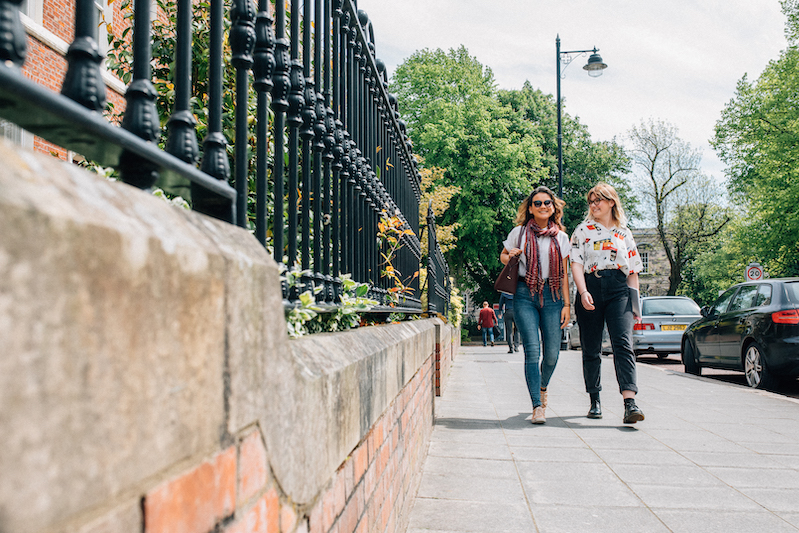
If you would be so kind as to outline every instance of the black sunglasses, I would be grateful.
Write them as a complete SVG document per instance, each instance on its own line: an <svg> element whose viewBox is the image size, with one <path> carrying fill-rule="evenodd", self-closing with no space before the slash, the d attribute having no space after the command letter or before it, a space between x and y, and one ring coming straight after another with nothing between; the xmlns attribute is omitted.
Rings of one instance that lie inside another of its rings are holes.
<svg viewBox="0 0 799 533"><path fill-rule="evenodd" d="M546 200L542 201L538 200L536 200L532 202L535 207L541 207L541 205L548 206L552 205L552 200Z"/></svg>

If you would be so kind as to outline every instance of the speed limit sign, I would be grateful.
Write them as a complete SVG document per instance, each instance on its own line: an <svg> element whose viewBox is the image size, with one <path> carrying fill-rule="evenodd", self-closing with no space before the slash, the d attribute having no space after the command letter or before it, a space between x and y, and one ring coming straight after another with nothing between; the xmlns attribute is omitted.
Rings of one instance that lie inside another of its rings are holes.
<svg viewBox="0 0 799 533"><path fill-rule="evenodd" d="M750 263L745 270L745 277L747 281L755 281L763 279L763 270L761 265L757 263Z"/></svg>

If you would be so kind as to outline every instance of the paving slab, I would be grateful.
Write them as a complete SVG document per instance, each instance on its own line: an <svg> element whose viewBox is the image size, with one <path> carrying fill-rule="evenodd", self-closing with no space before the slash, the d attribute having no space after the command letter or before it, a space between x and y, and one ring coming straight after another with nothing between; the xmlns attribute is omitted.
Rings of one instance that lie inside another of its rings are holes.
<svg viewBox="0 0 799 533"><path fill-rule="evenodd" d="M615 379L612 357L602 357L603 419L586 419L589 401L583 387L580 352L562 351L550 386L546 425L530 424L531 404L524 379L522 353L507 354L507 347L465 346L456 356L444 395L436 400L436 419L418 493L410 515L409 533L519 532L556 533L688 532L692 533L799 532L799 400L656 367L638 364L639 392L637 400L647 419L633 426L622 424L623 404Z"/></svg>

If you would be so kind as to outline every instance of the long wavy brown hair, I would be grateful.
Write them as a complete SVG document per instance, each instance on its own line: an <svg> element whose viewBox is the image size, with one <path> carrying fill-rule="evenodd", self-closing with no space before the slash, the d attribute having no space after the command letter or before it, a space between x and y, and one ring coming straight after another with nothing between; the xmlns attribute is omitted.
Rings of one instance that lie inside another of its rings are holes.
<svg viewBox="0 0 799 533"><path fill-rule="evenodd" d="M553 202L554 207L554 211L550 218L563 232L567 231L561 221L563 216L563 210L565 203L562 199L558 198L552 190L545 186L538 186L531 193L521 204L518 209L517 216L515 221L517 225L526 225L529 220L535 216L529 212L534 196L540 193L544 193L550 196Z"/></svg>

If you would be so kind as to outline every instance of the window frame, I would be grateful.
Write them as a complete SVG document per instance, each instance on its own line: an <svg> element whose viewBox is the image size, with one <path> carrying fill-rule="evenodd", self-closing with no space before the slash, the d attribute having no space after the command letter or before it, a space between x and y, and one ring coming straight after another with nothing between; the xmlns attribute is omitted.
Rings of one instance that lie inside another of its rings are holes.
<svg viewBox="0 0 799 533"><path fill-rule="evenodd" d="M643 250L639 249L639 256L642 263L642 267L641 274L650 274L649 263L649 250Z"/></svg>

